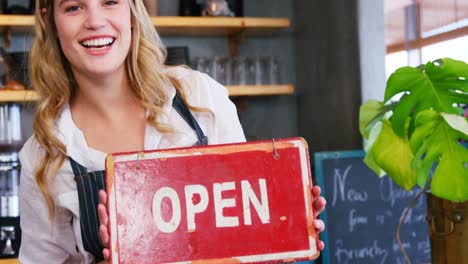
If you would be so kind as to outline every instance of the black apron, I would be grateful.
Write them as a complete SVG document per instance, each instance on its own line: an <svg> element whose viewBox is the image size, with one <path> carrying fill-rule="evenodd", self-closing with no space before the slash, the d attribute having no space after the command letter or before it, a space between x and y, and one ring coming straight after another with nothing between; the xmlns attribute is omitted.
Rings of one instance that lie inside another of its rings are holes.
<svg viewBox="0 0 468 264"><path fill-rule="evenodd" d="M105 190L105 171L100 171L88 172L87 168L79 164L70 157L69 156L70 163L74 174L74 178L76 182L79 201L80 219L80 226L83 245L85 250L94 256L96 263L105 259L102 254L103 246L99 233L99 220L97 212L97 207L99 203L99 197L98 193L101 189ZM190 111L183 101L178 93L177 93L173 100L173 107L197 134L198 140L195 145L208 145L208 139L205 135Z"/></svg>

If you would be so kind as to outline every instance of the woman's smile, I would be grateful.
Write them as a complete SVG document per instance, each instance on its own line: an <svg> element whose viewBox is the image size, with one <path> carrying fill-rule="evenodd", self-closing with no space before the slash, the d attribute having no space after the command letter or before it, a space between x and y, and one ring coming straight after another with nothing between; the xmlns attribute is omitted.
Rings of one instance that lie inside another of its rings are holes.
<svg viewBox="0 0 468 264"><path fill-rule="evenodd" d="M93 36L85 39L79 42L83 48L87 51L88 54L96 56L99 56L108 54L112 47L115 42L116 38L115 37L107 36Z"/></svg>

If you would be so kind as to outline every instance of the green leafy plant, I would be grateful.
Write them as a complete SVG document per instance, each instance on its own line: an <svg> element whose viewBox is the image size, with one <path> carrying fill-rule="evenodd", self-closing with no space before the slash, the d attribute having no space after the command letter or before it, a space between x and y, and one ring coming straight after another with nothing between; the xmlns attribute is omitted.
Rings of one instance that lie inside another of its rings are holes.
<svg viewBox="0 0 468 264"><path fill-rule="evenodd" d="M468 63L447 58L425 63L418 67L402 67L395 71L388 80L383 102L372 100L365 102L360 109L360 132L366 140L365 146L366 156L364 161L377 175L382 176L386 174L407 191L411 189L417 184L422 188L429 185L431 191L435 196L456 202L462 202L468 200L468 149L463 145L463 141L468 139L468 121L463 115L463 106L468 104ZM400 96L399 100L394 99Z"/></svg>

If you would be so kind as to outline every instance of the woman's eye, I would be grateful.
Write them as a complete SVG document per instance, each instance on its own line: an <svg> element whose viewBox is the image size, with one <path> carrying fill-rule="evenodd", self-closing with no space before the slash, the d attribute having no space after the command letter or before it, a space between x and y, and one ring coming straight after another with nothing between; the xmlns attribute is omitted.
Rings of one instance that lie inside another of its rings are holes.
<svg viewBox="0 0 468 264"><path fill-rule="evenodd" d="M118 3L118 1L110 0L108 1L106 1L105 4L110 6L111 5L119 4Z"/></svg>
<svg viewBox="0 0 468 264"><path fill-rule="evenodd" d="M70 6L65 8L65 12L71 12L78 11L80 8L80 6Z"/></svg>

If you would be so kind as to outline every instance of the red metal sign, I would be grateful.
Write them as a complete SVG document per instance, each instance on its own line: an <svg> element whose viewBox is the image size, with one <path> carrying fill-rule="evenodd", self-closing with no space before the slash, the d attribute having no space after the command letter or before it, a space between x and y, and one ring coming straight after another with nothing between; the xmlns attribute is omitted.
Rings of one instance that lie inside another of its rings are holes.
<svg viewBox="0 0 468 264"><path fill-rule="evenodd" d="M111 243L110 247L112 263L228 263L279 262L317 258L319 254L316 248L316 235L312 224L313 214L311 195L311 180L307 144L302 138L280 140L151 151L109 155L107 159L107 186L109 201Z"/></svg>

